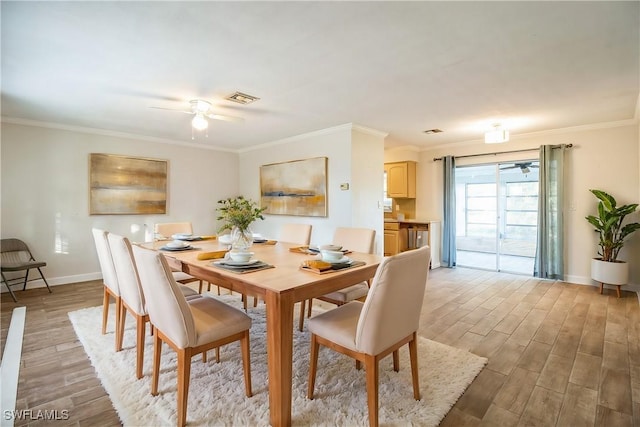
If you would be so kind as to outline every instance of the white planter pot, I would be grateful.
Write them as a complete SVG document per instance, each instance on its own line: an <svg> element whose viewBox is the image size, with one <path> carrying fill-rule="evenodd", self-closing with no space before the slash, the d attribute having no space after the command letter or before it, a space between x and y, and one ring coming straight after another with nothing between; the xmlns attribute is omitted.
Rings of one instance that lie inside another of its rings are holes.
<svg viewBox="0 0 640 427"><path fill-rule="evenodd" d="M593 258L591 262L591 278L601 283L613 285L624 285L628 283L629 271L628 265L625 261L611 262L605 262L598 258Z"/></svg>

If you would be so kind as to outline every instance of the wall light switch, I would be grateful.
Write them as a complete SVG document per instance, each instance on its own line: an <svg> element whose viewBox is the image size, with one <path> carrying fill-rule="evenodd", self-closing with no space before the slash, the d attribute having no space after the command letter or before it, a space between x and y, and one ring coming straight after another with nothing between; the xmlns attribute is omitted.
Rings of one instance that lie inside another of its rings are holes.
<svg viewBox="0 0 640 427"><path fill-rule="evenodd" d="M343 183L341 184L340 185L340 189L343 190L349 190L349 184L347 183Z"/></svg>

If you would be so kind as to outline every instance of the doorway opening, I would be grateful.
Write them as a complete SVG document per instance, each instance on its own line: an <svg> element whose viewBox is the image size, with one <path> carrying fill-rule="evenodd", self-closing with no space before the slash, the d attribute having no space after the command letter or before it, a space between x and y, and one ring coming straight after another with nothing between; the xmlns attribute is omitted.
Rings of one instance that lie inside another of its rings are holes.
<svg viewBox="0 0 640 427"><path fill-rule="evenodd" d="M522 274L533 275L536 248L539 165L537 160L520 161L456 167L455 175L456 185L456 229L457 265L467 267Z"/></svg>

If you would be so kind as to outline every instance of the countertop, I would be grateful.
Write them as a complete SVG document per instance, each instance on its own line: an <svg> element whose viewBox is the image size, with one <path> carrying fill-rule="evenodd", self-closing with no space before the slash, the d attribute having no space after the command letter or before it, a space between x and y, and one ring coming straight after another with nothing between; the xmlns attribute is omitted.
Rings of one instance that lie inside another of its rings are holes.
<svg viewBox="0 0 640 427"><path fill-rule="evenodd" d="M408 219L400 220L392 218L386 218L385 217L384 222L389 223L411 224L428 224L432 222L439 222L439 220L419 219Z"/></svg>

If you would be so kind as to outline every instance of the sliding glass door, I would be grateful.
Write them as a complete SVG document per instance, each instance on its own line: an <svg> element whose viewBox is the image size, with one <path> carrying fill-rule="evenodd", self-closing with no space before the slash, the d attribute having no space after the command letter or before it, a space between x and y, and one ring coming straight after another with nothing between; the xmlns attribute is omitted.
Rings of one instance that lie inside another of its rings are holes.
<svg viewBox="0 0 640 427"><path fill-rule="evenodd" d="M456 225L457 265L462 266L532 275L535 255L538 189L538 161L533 160L504 163L456 167Z"/></svg>

